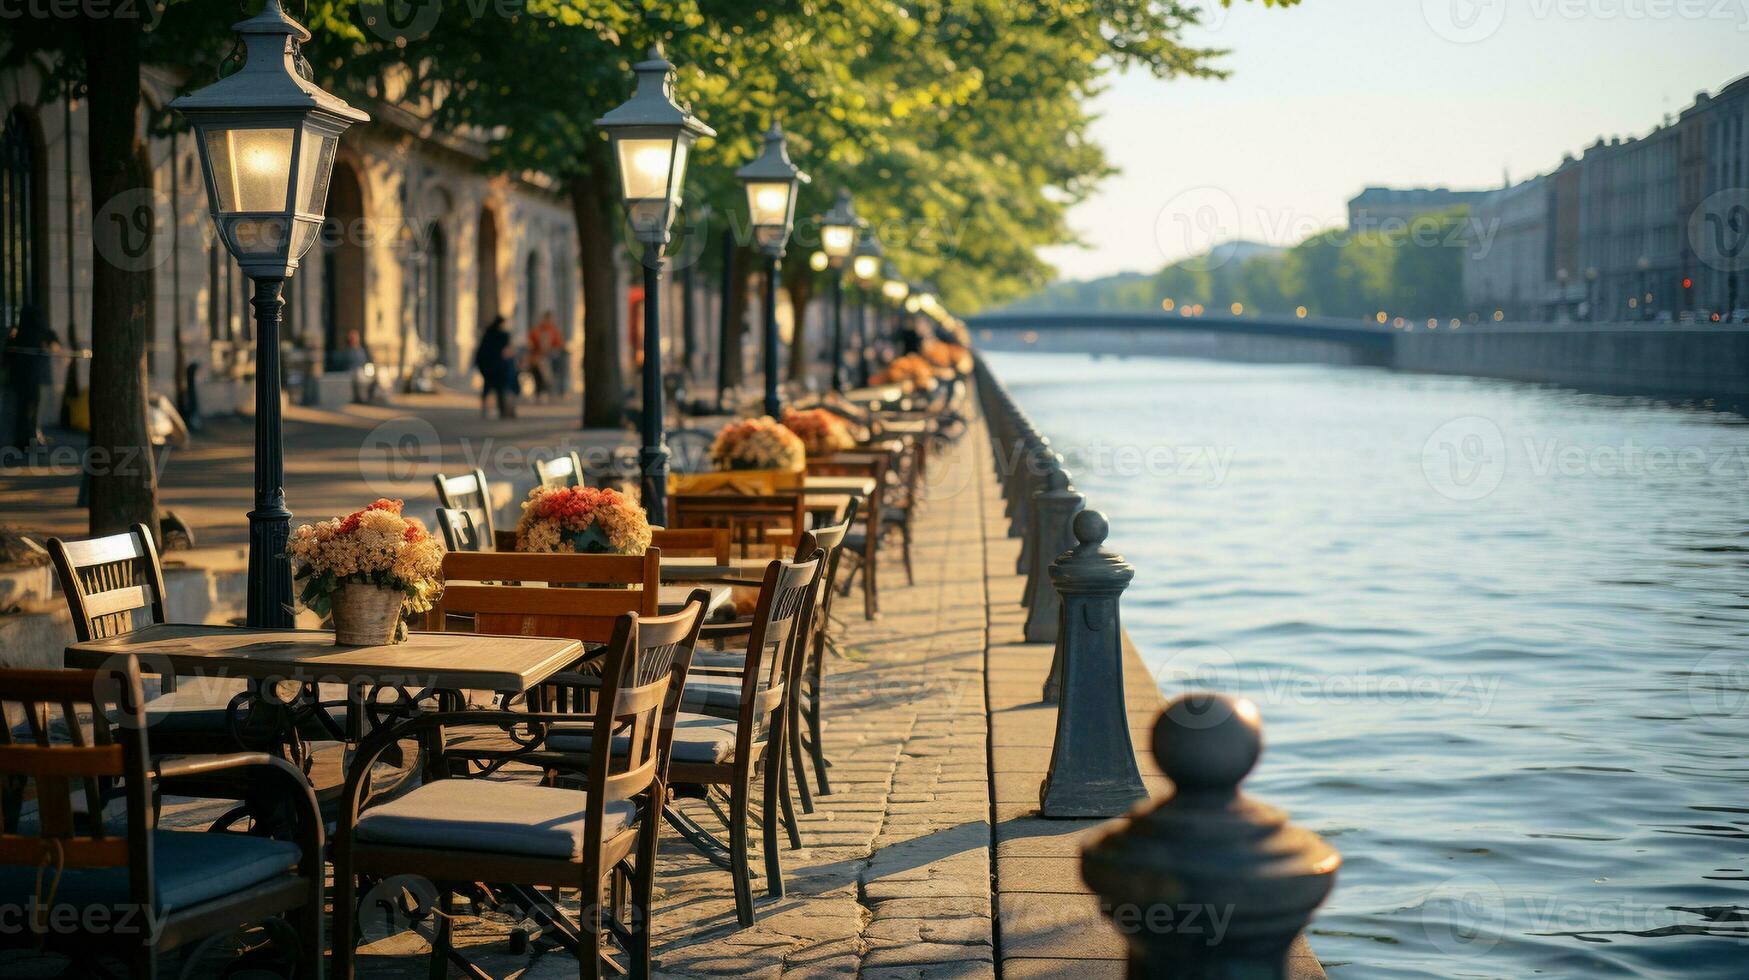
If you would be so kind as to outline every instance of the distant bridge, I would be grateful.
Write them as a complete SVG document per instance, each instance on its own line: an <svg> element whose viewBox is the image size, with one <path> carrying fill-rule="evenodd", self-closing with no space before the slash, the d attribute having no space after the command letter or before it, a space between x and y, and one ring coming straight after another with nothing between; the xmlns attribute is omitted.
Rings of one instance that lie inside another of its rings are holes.
<svg viewBox="0 0 1749 980"><path fill-rule="evenodd" d="M992 350L1034 349L1112 354L1157 354L1251 361L1305 361L1390 366L1396 331L1383 325L1328 318L1205 315L1190 317L1175 314L1059 311L1054 312L981 314L966 320L981 345Z"/></svg>
<svg viewBox="0 0 1749 980"><path fill-rule="evenodd" d="M974 316L967 321L975 342L985 350L1180 357L1268 363L1324 363L1380 367L1413 372L1478 376L1561 385L1591 391L1704 402L1749 415L1749 324L1573 323L1480 323L1453 327L1410 324L1403 328L1349 320L1272 315L1230 316L1061 311L1045 313L997 313Z"/></svg>

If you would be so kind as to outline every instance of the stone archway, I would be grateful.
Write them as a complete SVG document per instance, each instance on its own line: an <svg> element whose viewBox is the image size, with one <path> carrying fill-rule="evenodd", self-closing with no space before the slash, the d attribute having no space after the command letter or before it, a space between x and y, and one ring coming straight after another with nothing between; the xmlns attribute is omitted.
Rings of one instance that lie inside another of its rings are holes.
<svg viewBox="0 0 1749 980"><path fill-rule="evenodd" d="M475 255L477 324L476 337L494 318L502 315L499 284L499 257L500 225L497 211L491 204L482 205L479 216Z"/></svg>
<svg viewBox="0 0 1749 980"><path fill-rule="evenodd" d="M322 244L322 283L320 312L328 370L344 370L349 367L339 355L346 346L349 335L356 330L362 342L367 336L367 299L364 240L367 233L363 184L358 172L349 160L336 160L331 179Z"/></svg>

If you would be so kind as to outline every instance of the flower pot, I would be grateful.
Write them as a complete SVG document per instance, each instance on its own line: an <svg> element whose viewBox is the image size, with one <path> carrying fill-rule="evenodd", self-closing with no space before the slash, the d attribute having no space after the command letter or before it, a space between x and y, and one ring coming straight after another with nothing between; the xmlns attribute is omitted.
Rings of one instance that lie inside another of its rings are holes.
<svg viewBox="0 0 1749 980"><path fill-rule="evenodd" d="M356 646L385 645L395 642L405 596L401 590L385 589L362 583L345 583L333 594L331 612L337 645Z"/></svg>

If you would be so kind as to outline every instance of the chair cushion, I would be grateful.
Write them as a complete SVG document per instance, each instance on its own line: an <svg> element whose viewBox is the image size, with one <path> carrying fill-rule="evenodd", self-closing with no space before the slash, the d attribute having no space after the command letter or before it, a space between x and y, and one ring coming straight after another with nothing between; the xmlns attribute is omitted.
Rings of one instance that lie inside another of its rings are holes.
<svg viewBox="0 0 1749 980"><path fill-rule="evenodd" d="M355 825L358 840L385 844L578 860L585 840L585 794L579 790L539 786L528 783L456 778L429 782L394 800L368 810ZM602 835L608 838L632 826L638 808L632 800L607 804Z"/></svg>
<svg viewBox="0 0 1749 980"><path fill-rule="evenodd" d="M674 760L692 763L720 763L732 759L734 754L736 727L734 722L681 710L677 715L671 753ZM547 748L558 751L579 753L587 757L592 749L592 734L584 729L567 730L563 725L555 727L546 740ZM613 743L613 752L629 751L629 738L616 736Z"/></svg>
<svg viewBox="0 0 1749 980"><path fill-rule="evenodd" d="M160 912L172 912L235 893L295 870L302 852L296 843L229 833L153 830L156 896ZM53 891L53 906L68 905L80 907L117 906L130 902L127 867L93 869L65 869ZM0 895L22 898L36 893L37 870L36 866L0 865ZM54 871L44 872L42 897L46 902Z"/></svg>
<svg viewBox="0 0 1749 980"><path fill-rule="evenodd" d="M724 710L734 711L740 707L742 698L742 682L740 678L718 677L696 675L688 678L681 702L681 708L696 711L703 709L713 709L711 713L719 713Z"/></svg>

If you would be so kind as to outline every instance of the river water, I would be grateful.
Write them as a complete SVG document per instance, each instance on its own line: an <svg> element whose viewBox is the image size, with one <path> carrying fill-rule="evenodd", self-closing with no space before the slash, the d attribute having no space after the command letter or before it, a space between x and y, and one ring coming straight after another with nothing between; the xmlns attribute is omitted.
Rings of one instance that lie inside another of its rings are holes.
<svg viewBox="0 0 1749 980"><path fill-rule="evenodd" d="M1401 375L1373 369L1037 354L989 354L990 365L1070 463L1079 489L1112 520L1112 545L1139 568L1122 606L1125 624L1167 694L1208 686L1254 699L1265 717L1267 750L1247 789L1326 837L1345 854L1336 894L1314 924L1311 943L1334 977L1749 977L1749 426L1738 416L1477 379Z"/></svg>

